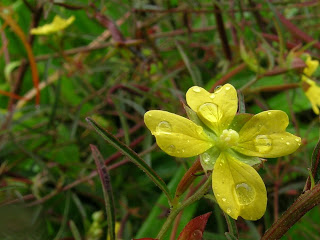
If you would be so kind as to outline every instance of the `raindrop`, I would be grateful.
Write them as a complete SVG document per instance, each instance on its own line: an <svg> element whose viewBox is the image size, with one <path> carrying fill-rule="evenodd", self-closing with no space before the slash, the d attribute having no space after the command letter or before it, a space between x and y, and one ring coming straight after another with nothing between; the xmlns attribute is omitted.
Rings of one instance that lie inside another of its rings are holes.
<svg viewBox="0 0 320 240"><path fill-rule="evenodd" d="M202 116L207 120L210 122L218 122L220 120L221 116L219 115L218 106L216 104L212 103L206 103L202 105L198 108L198 113Z"/></svg>
<svg viewBox="0 0 320 240"><path fill-rule="evenodd" d="M171 153L175 152L176 148L175 146L171 144L171 145L168 146L166 150L167 152Z"/></svg>
<svg viewBox="0 0 320 240"><path fill-rule="evenodd" d="M213 92L211 95L210 93L210 98L213 99L215 98L215 94Z"/></svg>
<svg viewBox="0 0 320 240"><path fill-rule="evenodd" d="M182 149L182 153L186 152L184 151L186 150Z"/></svg>
<svg viewBox="0 0 320 240"><path fill-rule="evenodd" d="M231 213L231 209L229 208L227 208L227 213L230 214Z"/></svg>
<svg viewBox="0 0 320 240"><path fill-rule="evenodd" d="M283 136L282 138L281 136L281 140L284 140Z"/></svg>
<svg viewBox="0 0 320 240"><path fill-rule="evenodd" d="M272 114L271 111L268 111L268 115L271 115Z"/></svg>
<svg viewBox="0 0 320 240"><path fill-rule="evenodd" d="M272 141L268 136L264 135L259 135L255 138L254 142L256 150L261 153L266 153L270 151L272 147Z"/></svg>
<svg viewBox="0 0 320 240"><path fill-rule="evenodd" d="M227 91L231 89L228 85L225 89L227 90Z"/></svg>
<svg viewBox="0 0 320 240"><path fill-rule="evenodd" d="M211 159L210 160L210 155L207 153L203 153L201 156L204 162L204 163L209 164Z"/></svg>
<svg viewBox="0 0 320 240"><path fill-rule="evenodd" d="M235 188L235 192L238 198L239 204L242 205L247 205L254 201L256 193L254 189L249 185L246 183L238 183Z"/></svg>
<svg viewBox="0 0 320 240"><path fill-rule="evenodd" d="M217 193L217 197L220 197L220 195L221 194Z"/></svg>
<svg viewBox="0 0 320 240"><path fill-rule="evenodd" d="M222 201L225 202L226 200L226 198L222 198Z"/></svg>
<svg viewBox="0 0 320 240"><path fill-rule="evenodd" d="M217 93L221 91L222 90L222 86L220 85L218 85L214 90L215 93Z"/></svg>
<svg viewBox="0 0 320 240"><path fill-rule="evenodd" d="M289 146L290 144L290 142L285 142L287 143L285 144Z"/></svg>
<svg viewBox="0 0 320 240"><path fill-rule="evenodd" d="M167 132L172 132L172 128L170 123L166 121L162 121L157 125L156 130L156 132L165 132L169 133Z"/></svg>
<svg viewBox="0 0 320 240"><path fill-rule="evenodd" d="M300 142L301 141L300 138L296 138L295 140L296 142Z"/></svg>
<svg viewBox="0 0 320 240"><path fill-rule="evenodd" d="M193 91L197 93L199 93L201 90L201 88L197 86L196 86L192 88Z"/></svg>

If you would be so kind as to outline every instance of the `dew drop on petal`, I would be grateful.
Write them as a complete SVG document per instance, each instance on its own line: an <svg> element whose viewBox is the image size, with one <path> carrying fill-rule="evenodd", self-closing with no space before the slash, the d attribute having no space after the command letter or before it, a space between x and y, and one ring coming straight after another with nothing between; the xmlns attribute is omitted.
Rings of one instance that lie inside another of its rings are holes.
<svg viewBox="0 0 320 240"><path fill-rule="evenodd" d="M215 194L218 196L216 197L220 197L220 194L219 193Z"/></svg>
<svg viewBox="0 0 320 240"><path fill-rule="evenodd" d="M231 209L229 208L227 208L227 213L230 214L231 213Z"/></svg>
<svg viewBox="0 0 320 240"><path fill-rule="evenodd" d="M205 164L209 164L210 162L210 155L207 153L203 153L201 156Z"/></svg>
<svg viewBox="0 0 320 240"><path fill-rule="evenodd" d="M197 93L201 92L201 88L196 86L192 88L193 91Z"/></svg>
<svg viewBox="0 0 320 240"><path fill-rule="evenodd" d="M255 199L256 193L253 187L246 183L237 183L235 187L235 192L238 199L240 205L247 205L251 203Z"/></svg>
<svg viewBox="0 0 320 240"><path fill-rule="evenodd" d="M213 99L215 98L215 94L213 92L211 95L210 93L210 98Z"/></svg>
<svg viewBox="0 0 320 240"><path fill-rule="evenodd" d="M289 146L290 144L290 142L285 142L287 143L285 144Z"/></svg>
<svg viewBox="0 0 320 240"><path fill-rule="evenodd" d="M196 132L199 134L201 134L203 132L203 128L201 126L197 126L196 128Z"/></svg>
<svg viewBox="0 0 320 240"><path fill-rule="evenodd" d="M271 115L272 114L271 111L267 111L269 112L266 114Z"/></svg>
<svg viewBox="0 0 320 240"><path fill-rule="evenodd" d="M300 142L301 141L300 138L296 138L295 140L296 142Z"/></svg>
<svg viewBox="0 0 320 240"><path fill-rule="evenodd" d="M218 106L216 104L212 103L206 103L202 105L198 108L198 113L206 119L207 121L217 123L215 122L219 122L222 116L219 115L221 115L218 110Z"/></svg>
<svg viewBox="0 0 320 240"><path fill-rule="evenodd" d="M272 141L268 136L264 135L259 135L255 138L254 142L256 150L261 153L266 153L270 151L272 147Z"/></svg>
<svg viewBox="0 0 320 240"><path fill-rule="evenodd" d="M214 90L215 93L217 93L221 91L222 87L221 85L218 85Z"/></svg>
<svg viewBox="0 0 320 240"><path fill-rule="evenodd" d="M168 132L166 133L170 132L168 133L172 132L172 127L170 123L166 121L162 121L157 125L156 130L156 132Z"/></svg>
<svg viewBox="0 0 320 240"><path fill-rule="evenodd" d="M225 88L227 91L231 89L232 88L228 86Z"/></svg>
<svg viewBox="0 0 320 240"><path fill-rule="evenodd" d="M166 149L167 152L171 153L175 152L176 148L175 146L171 144L172 145L169 145Z"/></svg>
<svg viewBox="0 0 320 240"><path fill-rule="evenodd" d="M225 202L226 200L226 198L222 198L222 201Z"/></svg>

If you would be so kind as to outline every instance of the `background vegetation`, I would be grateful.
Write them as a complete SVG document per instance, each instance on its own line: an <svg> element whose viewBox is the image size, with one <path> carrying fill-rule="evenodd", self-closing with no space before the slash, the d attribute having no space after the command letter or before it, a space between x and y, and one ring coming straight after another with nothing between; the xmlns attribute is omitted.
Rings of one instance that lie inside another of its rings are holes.
<svg viewBox="0 0 320 240"><path fill-rule="evenodd" d="M302 193L311 167L311 156L319 138L319 118L314 112L300 85L301 73L305 65L301 54L307 52L315 59L319 59L319 18L320 6L318 1L266 1L252 0L242 1L232 0L228 1L128 0L91 1L87 0L66 1L22 0L2 0L0 4L1 41L0 58L0 149L0 239L106 239L107 231L104 196L90 144L94 144L100 152L109 171L113 192L118 239L156 237L169 212L168 203L164 195L141 170L99 136L84 119L89 116L140 155L168 185L172 194L186 171L196 159L176 159L160 151L143 121L143 115L147 110L160 109L186 116L182 105L185 101L185 93L190 86L197 85L212 91L219 85L229 82L242 91L246 105L246 112L255 113L269 109L280 109L287 113L291 121L288 131L302 137L303 141L301 148L293 155L276 159L269 159L259 171L265 182L268 192L268 205L266 215L259 221L251 222L240 219L236 222L240 239L258 239ZM229 230L219 206L204 198L185 209L167 235L166 239L175 239L186 224L193 218L212 210L204 235L204 239L225 239L224 233ZM320 209L317 205L292 227L283 239L320 239ZM75 21L66 29L50 35L38 36L30 35L30 29L51 22L56 15L66 18L75 15ZM315 80L319 74L318 70L314 75Z"/></svg>

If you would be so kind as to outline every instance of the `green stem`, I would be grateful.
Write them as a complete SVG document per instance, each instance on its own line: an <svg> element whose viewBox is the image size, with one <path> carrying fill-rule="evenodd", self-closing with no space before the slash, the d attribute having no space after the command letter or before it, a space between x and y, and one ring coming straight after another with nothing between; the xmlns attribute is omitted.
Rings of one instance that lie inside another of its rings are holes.
<svg viewBox="0 0 320 240"><path fill-rule="evenodd" d="M273 224L263 236L260 240L271 240L280 239L291 227L309 211L314 207L320 204L320 184L318 184L311 190L307 191L300 196L287 210L278 220L278 221Z"/></svg>
<svg viewBox="0 0 320 240"><path fill-rule="evenodd" d="M181 210L195 202L203 197L206 193L211 183L211 178L209 175L208 178L201 188L199 188L197 192L183 202L183 203L175 205L172 209L168 217L162 227L156 238L157 239L162 240L164 236L164 235L172 224L172 223Z"/></svg>

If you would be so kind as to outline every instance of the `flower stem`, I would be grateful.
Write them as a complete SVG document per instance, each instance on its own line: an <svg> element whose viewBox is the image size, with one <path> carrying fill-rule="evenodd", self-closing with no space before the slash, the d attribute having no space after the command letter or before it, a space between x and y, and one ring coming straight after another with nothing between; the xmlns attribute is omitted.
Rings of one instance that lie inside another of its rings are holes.
<svg viewBox="0 0 320 240"><path fill-rule="evenodd" d="M181 210L195 202L201 198L205 195L211 183L211 178L209 175L208 178L204 184L199 188L197 192L180 204L174 205L168 217L162 227L156 238L157 239L162 240L164 236L164 235L172 224L172 223Z"/></svg>
<svg viewBox="0 0 320 240"><path fill-rule="evenodd" d="M267 231L260 240L269 240L280 239L293 225L309 211L314 207L320 204L320 184L318 184L311 190L307 191L300 196L287 210Z"/></svg>

